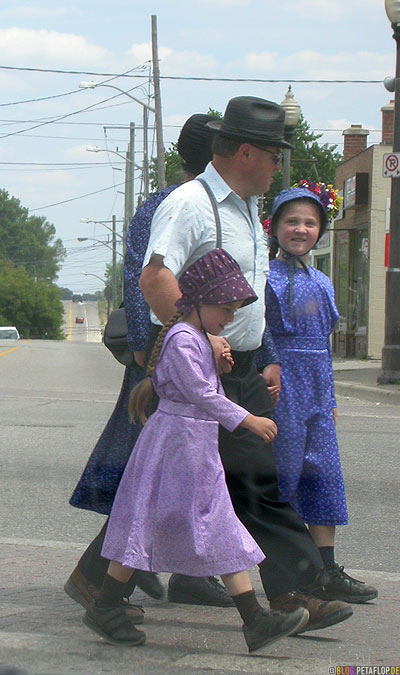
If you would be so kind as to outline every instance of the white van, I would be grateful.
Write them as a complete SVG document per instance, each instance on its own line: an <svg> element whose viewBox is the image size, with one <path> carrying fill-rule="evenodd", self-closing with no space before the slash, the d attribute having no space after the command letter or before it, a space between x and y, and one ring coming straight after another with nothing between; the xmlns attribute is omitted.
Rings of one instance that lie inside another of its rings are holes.
<svg viewBox="0 0 400 675"><path fill-rule="evenodd" d="M16 327L14 326L0 326L0 340L16 340L20 339L20 336L18 331Z"/></svg>

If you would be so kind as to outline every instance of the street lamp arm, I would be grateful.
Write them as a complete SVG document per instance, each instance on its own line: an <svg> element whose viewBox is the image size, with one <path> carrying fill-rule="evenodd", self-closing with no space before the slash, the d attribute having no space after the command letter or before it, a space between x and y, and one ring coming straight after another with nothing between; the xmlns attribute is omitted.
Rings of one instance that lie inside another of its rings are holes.
<svg viewBox="0 0 400 675"><path fill-rule="evenodd" d="M93 276L95 277L104 283L104 285L107 285L107 282L103 278L98 275L97 274L84 272L85 273L81 273L82 275L87 276Z"/></svg>
<svg viewBox="0 0 400 675"><path fill-rule="evenodd" d="M77 238L78 242L82 242L91 240L96 242L105 246L111 250L114 248L107 243L96 238L90 237L79 237ZM115 252L123 258L123 254L118 251Z"/></svg>
<svg viewBox="0 0 400 675"><path fill-rule="evenodd" d="M114 85L105 84L92 82L88 82L84 81L79 84L79 88L88 89L93 89L97 87L97 86L106 87L114 89L127 96L134 101L142 106L146 109L155 114L155 110L156 109L144 103L129 93L125 91Z"/></svg>
<svg viewBox="0 0 400 675"><path fill-rule="evenodd" d="M113 222L111 221L98 221L92 220L85 218L81 218L80 221L81 222L85 224L93 223L94 224L101 224L107 229L111 232L113 232L112 228L105 224L107 222ZM124 239L123 235L117 232L115 232L116 237L117 237L122 240ZM120 219L119 221L115 221L117 222L121 222Z"/></svg>
<svg viewBox="0 0 400 675"><path fill-rule="evenodd" d="M108 149L106 148L100 148L97 146L87 146L86 151L98 153L96 152L105 152L115 154L117 155L126 161L132 164L133 164L133 166L139 170L142 170L142 167L134 162L130 159L117 151Z"/></svg>

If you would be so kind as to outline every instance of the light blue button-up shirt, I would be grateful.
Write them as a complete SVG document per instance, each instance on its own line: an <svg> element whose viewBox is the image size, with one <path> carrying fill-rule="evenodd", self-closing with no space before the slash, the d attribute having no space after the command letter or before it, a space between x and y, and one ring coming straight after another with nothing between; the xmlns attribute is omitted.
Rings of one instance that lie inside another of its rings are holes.
<svg viewBox="0 0 400 675"><path fill-rule="evenodd" d="M265 321L265 308L264 303L265 287L268 271L268 249L259 218L256 197L251 197L245 201L234 192L210 163L199 177L206 181L215 195L221 222L222 241L221 247L229 252L237 261L244 275L257 294L259 300L236 311L233 322L225 328L224 333L233 350L244 351L257 349L261 344ZM187 267L216 246L216 224L210 200L204 188L198 180L192 180L182 185L175 190L159 205L152 220L150 238L143 264L143 268L149 263L153 254L163 256L164 265L169 268L177 279ZM159 323L156 317L152 314L152 322Z"/></svg>

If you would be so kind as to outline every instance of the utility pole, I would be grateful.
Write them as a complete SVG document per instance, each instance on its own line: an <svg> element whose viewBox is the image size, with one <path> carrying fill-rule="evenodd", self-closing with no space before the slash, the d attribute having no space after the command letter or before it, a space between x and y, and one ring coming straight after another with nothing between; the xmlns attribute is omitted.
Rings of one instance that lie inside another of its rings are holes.
<svg viewBox="0 0 400 675"><path fill-rule="evenodd" d="M134 210L134 162L135 146L134 148L135 140L135 124L130 122L130 136L128 150L126 153L125 170L125 189L124 210L123 233L123 255L125 258L126 248L126 239L129 225L133 216Z"/></svg>
<svg viewBox="0 0 400 675"><path fill-rule="evenodd" d="M113 310L116 309L117 301L117 288L116 265L116 216L112 214L112 306Z"/></svg>
<svg viewBox="0 0 400 675"><path fill-rule="evenodd" d="M144 201L148 198L149 192L149 171L148 148L148 111L146 107L143 107L143 195Z"/></svg>
<svg viewBox="0 0 400 675"><path fill-rule="evenodd" d="M160 82L160 75L158 55L157 22L157 15L151 15L152 35L152 53L154 94L155 108L156 141L157 149L157 170L158 190L164 189L166 185L165 174L165 158L162 123L161 99Z"/></svg>

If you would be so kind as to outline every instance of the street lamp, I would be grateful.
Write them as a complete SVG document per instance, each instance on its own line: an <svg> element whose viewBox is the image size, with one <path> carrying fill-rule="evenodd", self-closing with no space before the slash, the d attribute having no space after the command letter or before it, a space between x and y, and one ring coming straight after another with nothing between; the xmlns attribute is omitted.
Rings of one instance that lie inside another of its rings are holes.
<svg viewBox="0 0 400 675"><path fill-rule="evenodd" d="M87 276L92 276L97 278L98 279L106 286L107 284L106 280L94 273L91 273L83 272L82 275ZM109 318L110 312L110 304L109 299L110 298L106 297L107 307L107 319Z"/></svg>
<svg viewBox="0 0 400 675"><path fill-rule="evenodd" d="M160 106L152 107L125 91L114 85L98 83L91 81L84 81L79 84L79 88L93 89L98 86L112 88L127 96L134 101L143 107L143 170L144 198L147 199L149 191L149 187L148 176L149 172L148 151L148 113L149 111L155 114L155 120L157 144L157 173L158 189L161 190L165 188L165 155L163 141L162 123Z"/></svg>
<svg viewBox="0 0 400 675"><path fill-rule="evenodd" d="M283 101L279 104L285 109L285 139L290 143L293 137L294 131L299 121L301 114L301 107L295 100L291 89L291 85L289 85L288 90ZM291 150L287 148L283 150L284 157L283 168L282 189L288 189L290 186L290 174L291 154Z"/></svg>
<svg viewBox="0 0 400 675"><path fill-rule="evenodd" d="M378 383L382 384L393 383L400 383L400 314L399 309L400 287L400 177L392 177L391 191L389 264L386 274L385 327L385 340L382 352L382 370L378 378ZM393 30L393 37L396 42L396 56L394 124L393 152L400 152L400 0L385 0L385 9Z"/></svg>
<svg viewBox="0 0 400 675"><path fill-rule="evenodd" d="M124 255L126 251L126 238L128 229L134 210L134 188L133 167L141 170L143 169L128 156L130 154L134 157L133 146L133 135L132 135L129 149L125 157L116 150L111 150L107 148L101 148L97 146L88 146L85 151L94 152L105 152L115 154L125 160L125 190L123 232L123 237ZM148 190L148 176L146 181L143 177L143 183L146 184ZM131 123L131 128L134 127Z"/></svg>
<svg viewBox="0 0 400 675"><path fill-rule="evenodd" d="M116 258L117 252L123 259L124 255L117 251L116 244L117 244L116 237L116 218L113 214L112 219L112 247L107 243L96 238L90 237L78 237L78 241L81 242L85 241L92 240L103 245L112 250L112 303L113 309L116 309L117 301L117 277Z"/></svg>
<svg viewBox="0 0 400 675"><path fill-rule="evenodd" d="M101 148L97 146L88 146L85 151L98 153L99 152L105 152L115 154L117 155L126 161L132 163L136 169L142 170L142 167L127 157L126 157L121 153L115 150L113 150L106 148Z"/></svg>
<svg viewBox="0 0 400 675"><path fill-rule="evenodd" d="M111 223L114 221L102 221L92 220L88 218L81 218L80 221L81 223L88 224L92 223L93 224L100 224L102 225L111 232L113 231L111 227L110 227L105 223ZM117 232L115 233L117 237L122 240L124 240L124 235ZM122 222L119 220L115 221L118 222Z"/></svg>
<svg viewBox="0 0 400 675"><path fill-rule="evenodd" d="M103 241L96 238L90 237L78 237L77 240L78 242L93 241L94 241L105 246L111 250L113 250L113 247L109 245L109 243ZM116 250L116 254L121 256L122 258L123 254Z"/></svg>

